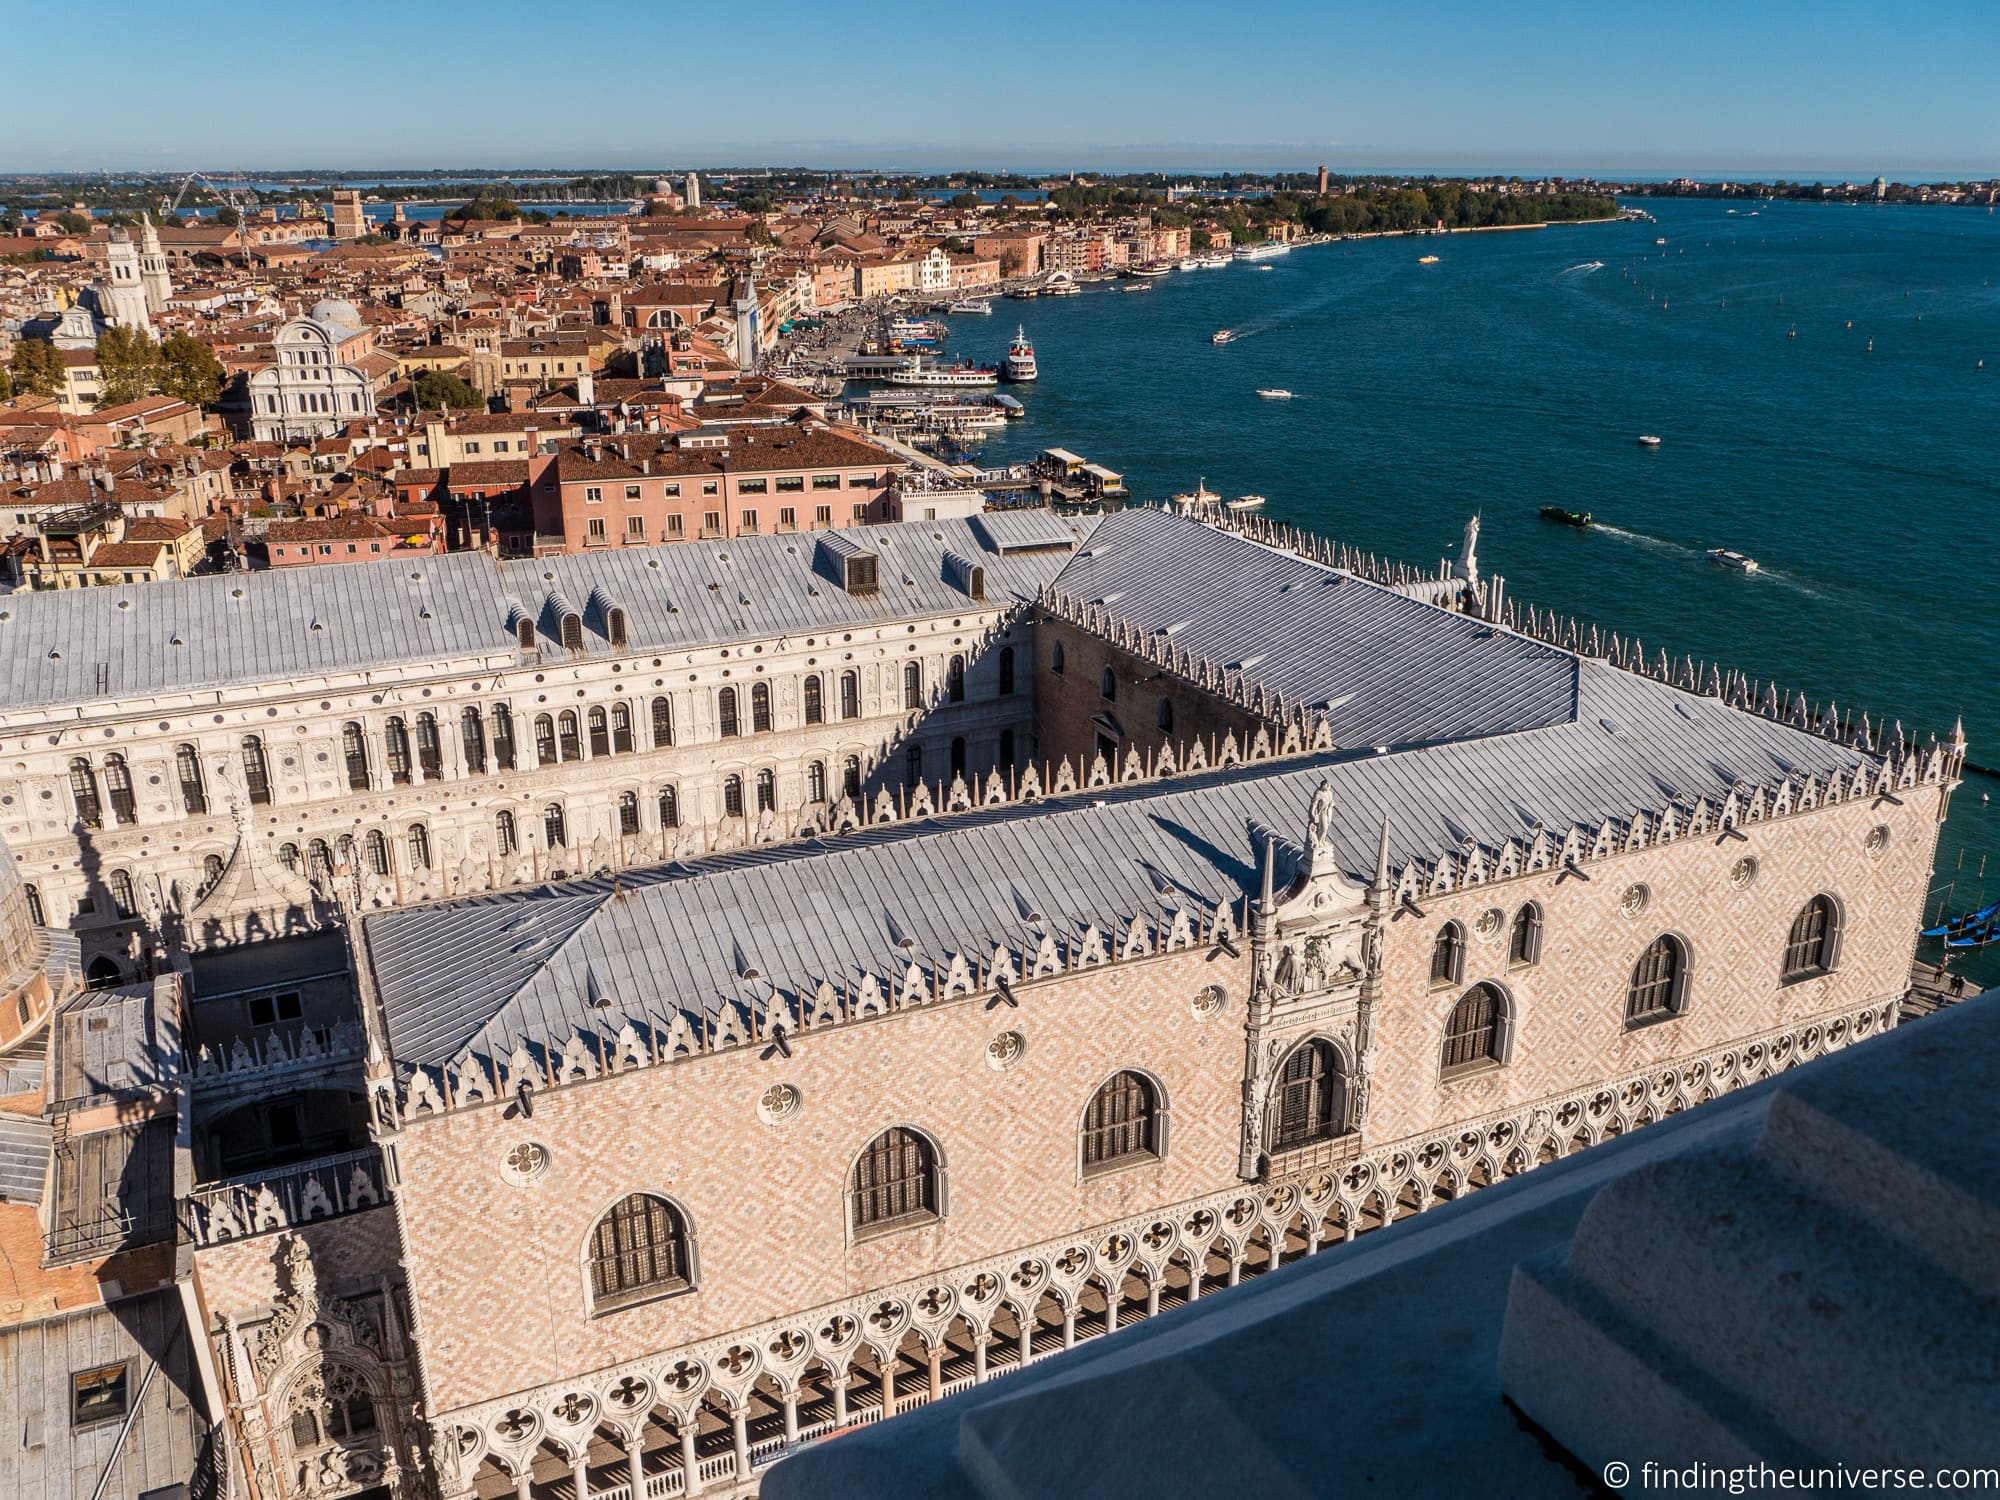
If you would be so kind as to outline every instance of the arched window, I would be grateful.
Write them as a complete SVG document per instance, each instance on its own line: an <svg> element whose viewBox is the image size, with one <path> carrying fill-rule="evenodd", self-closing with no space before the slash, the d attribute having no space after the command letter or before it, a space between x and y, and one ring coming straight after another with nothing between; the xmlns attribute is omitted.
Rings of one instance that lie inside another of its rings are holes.
<svg viewBox="0 0 2000 1500"><path fill-rule="evenodd" d="M435 715L427 711L418 715L416 722L417 763L424 781L438 780L442 774L441 740Z"/></svg>
<svg viewBox="0 0 2000 1500"><path fill-rule="evenodd" d="M947 694L950 702L963 702L965 697L965 683L966 661L962 654L954 654L949 660L947 676Z"/></svg>
<svg viewBox="0 0 2000 1500"><path fill-rule="evenodd" d="M136 823L136 801L129 768L123 756L114 752L106 757L105 780L113 817L120 826Z"/></svg>
<svg viewBox="0 0 2000 1500"><path fill-rule="evenodd" d="M24 888L31 924L39 928L47 925L44 903L38 886L29 882Z"/></svg>
<svg viewBox="0 0 2000 1500"><path fill-rule="evenodd" d="M533 650L536 643L536 630L532 619L524 615L517 619L515 626L518 647L522 650Z"/></svg>
<svg viewBox="0 0 2000 1500"><path fill-rule="evenodd" d="M1687 973L1687 951L1684 943L1672 934L1662 934L1647 947L1634 967L1626 1008L1627 1025L1643 1024L1672 1017L1684 1010Z"/></svg>
<svg viewBox="0 0 2000 1500"><path fill-rule="evenodd" d="M513 720L510 708L505 704L495 704L491 710L492 722L492 741L495 767L504 770L513 770L516 765Z"/></svg>
<svg viewBox="0 0 2000 1500"><path fill-rule="evenodd" d="M843 795L857 800L862 794L862 777L860 759L855 756L849 756L844 760L842 775Z"/></svg>
<svg viewBox="0 0 2000 1500"><path fill-rule="evenodd" d="M501 809L496 814L495 825L497 854L503 857L512 855L518 848L518 836L514 815L511 810Z"/></svg>
<svg viewBox="0 0 2000 1500"><path fill-rule="evenodd" d="M758 682L753 685L751 691L751 725L753 733L769 733L772 727L771 692L768 682Z"/></svg>
<svg viewBox="0 0 2000 1500"><path fill-rule="evenodd" d="M1452 921L1447 923L1440 930L1435 941L1431 963L1430 982L1433 987L1456 985L1462 978L1465 947L1465 933L1459 923Z"/></svg>
<svg viewBox="0 0 2000 1500"><path fill-rule="evenodd" d="M461 742L463 759L468 772L475 774L483 773L486 768L486 752L484 731L480 709L475 705L465 707L461 714Z"/></svg>
<svg viewBox="0 0 2000 1500"><path fill-rule="evenodd" d="M923 692L923 676L921 664L915 661L905 662L903 670L903 697L905 710L913 710L922 708Z"/></svg>
<svg viewBox="0 0 2000 1500"><path fill-rule="evenodd" d="M1112 668L1108 664L1100 673L1100 697L1106 700L1115 700L1117 696L1117 687L1116 676Z"/></svg>
<svg viewBox="0 0 2000 1500"><path fill-rule="evenodd" d="M408 832L412 870L420 872L429 871L432 867L432 859L430 837L426 825L419 823L412 826Z"/></svg>
<svg viewBox="0 0 2000 1500"><path fill-rule="evenodd" d="M130 919L136 913L136 902L134 886L129 870L117 869L110 872L109 887L116 914L123 919Z"/></svg>
<svg viewBox="0 0 2000 1500"><path fill-rule="evenodd" d="M841 718L848 721L860 716L860 693L858 672L850 670L843 673L840 680Z"/></svg>
<svg viewBox="0 0 2000 1500"><path fill-rule="evenodd" d="M655 1296L688 1289L695 1281L691 1239L681 1213L663 1198L647 1194L631 1194L613 1206L593 1227L590 1240L590 1280L593 1311L603 1311Z"/></svg>
<svg viewBox="0 0 2000 1500"><path fill-rule="evenodd" d="M70 762L69 773L77 819L88 828L102 828L103 812L95 773L87 758L77 757Z"/></svg>
<svg viewBox="0 0 2000 1500"><path fill-rule="evenodd" d="M923 780L923 750L920 744L913 742L906 748L906 783L913 787Z"/></svg>
<svg viewBox="0 0 2000 1500"><path fill-rule="evenodd" d="M302 855L298 845L288 842L281 845L278 856L281 863L287 870L295 874L302 873Z"/></svg>
<svg viewBox="0 0 2000 1500"><path fill-rule="evenodd" d="M679 826L677 793L674 787L661 788L658 798L658 809L661 829L673 829Z"/></svg>
<svg viewBox="0 0 2000 1500"><path fill-rule="evenodd" d="M665 696L657 696L651 700L650 712L652 741L655 747L665 747L673 744L673 726L671 700Z"/></svg>
<svg viewBox="0 0 2000 1500"><path fill-rule="evenodd" d="M249 800L254 805L269 805L272 800L267 758L261 738L256 735L247 735L241 741L243 769Z"/></svg>
<svg viewBox="0 0 2000 1500"><path fill-rule="evenodd" d="M399 717L390 717L385 726L386 760L391 782L395 784L408 784L411 780L411 762L409 736L404 721Z"/></svg>
<svg viewBox="0 0 2000 1500"><path fill-rule="evenodd" d="M1334 1137L1345 1128L1345 1080L1332 1044L1315 1038L1300 1045L1286 1059L1277 1082L1270 1138L1273 1150L1282 1151Z"/></svg>
<svg viewBox="0 0 2000 1500"><path fill-rule="evenodd" d="M333 870L333 860L331 852L326 842L320 839L312 839L307 848L307 874L326 878L331 877Z"/></svg>
<svg viewBox="0 0 2000 1500"><path fill-rule="evenodd" d="M765 769L758 772L756 780L756 798L759 811L773 811L775 807L775 778L773 770Z"/></svg>
<svg viewBox="0 0 2000 1500"><path fill-rule="evenodd" d="M719 732L722 737L737 737L740 731L736 688L726 687L719 690L717 699Z"/></svg>
<svg viewBox="0 0 2000 1500"><path fill-rule="evenodd" d="M299 1398L291 1419L291 1437L294 1450L304 1450L326 1442L340 1441L374 1432L377 1420L372 1401L366 1391L356 1384L343 1395L328 1394L316 1402Z"/></svg>
<svg viewBox="0 0 2000 1500"><path fill-rule="evenodd" d="M378 829L367 832L365 843L366 855L370 871L377 876L388 876L392 869L392 859L388 843L384 834Z"/></svg>
<svg viewBox="0 0 2000 1500"><path fill-rule="evenodd" d="M614 607L609 610L607 618L609 643L614 647L623 648L628 644L628 624L626 612L622 607Z"/></svg>
<svg viewBox="0 0 2000 1500"><path fill-rule="evenodd" d="M1156 710L1156 726L1163 734L1172 735L1174 728L1174 707L1171 698L1161 697Z"/></svg>
<svg viewBox="0 0 2000 1500"><path fill-rule="evenodd" d="M367 744L362 727L358 722L349 721L342 727L343 751L348 782L350 790L368 790L370 783Z"/></svg>
<svg viewBox="0 0 2000 1500"><path fill-rule="evenodd" d="M546 713L535 716L534 725L537 759L539 765L546 766L558 764L558 752L553 717Z"/></svg>
<svg viewBox="0 0 2000 1500"><path fill-rule="evenodd" d="M587 716L590 755L595 758L608 757L611 753L608 714L602 706L589 708Z"/></svg>
<svg viewBox="0 0 2000 1500"><path fill-rule="evenodd" d="M635 749L631 705L621 702L613 705L611 709L611 732L613 753L632 753Z"/></svg>
<svg viewBox="0 0 2000 1500"><path fill-rule="evenodd" d="M917 1131L893 1126L874 1139L857 1160L850 1183L850 1208L852 1228L856 1235L884 1232L937 1218L942 1212L940 1173L936 1156L928 1140Z"/></svg>
<svg viewBox="0 0 2000 1500"><path fill-rule="evenodd" d="M822 724L824 717L823 692L822 681L818 675L809 675L803 681L803 708L804 722L808 725Z"/></svg>
<svg viewBox="0 0 2000 1500"><path fill-rule="evenodd" d="M1508 962L1511 967L1523 967L1536 964L1540 961L1543 933L1543 920L1540 906L1531 902L1524 905L1515 915L1510 932Z"/></svg>
<svg viewBox="0 0 2000 1500"><path fill-rule="evenodd" d="M1065 655L1063 645L1059 640L1053 644L1051 655L1051 672L1056 675L1063 675L1065 671Z"/></svg>
<svg viewBox="0 0 2000 1500"><path fill-rule="evenodd" d="M1013 648L1009 646L1002 648L998 655L998 693L1003 696L1012 694L1015 690L1015 660Z"/></svg>
<svg viewBox="0 0 2000 1500"><path fill-rule="evenodd" d="M202 878L200 886L200 893L204 894L212 890L223 874L225 866L221 856L212 853L204 857Z"/></svg>
<svg viewBox="0 0 2000 1500"><path fill-rule="evenodd" d="M567 651L580 654L584 648L583 624L580 616L572 613L564 613L560 620L560 630L562 646Z"/></svg>
<svg viewBox="0 0 2000 1500"><path fill-rule="evenodd" d="M581 737L578 717L574 710L564 710L557 716L557 728L561 757L565 761L578 761L583 758Z"/></svg>
<svg viewBox="0 0 2000 1500"><path fill-rule="evenodd" d="M817 803L826 801L827 789L827 774L825 762L815 761L808 764L807 777L808 801Z"/></svg>
<svg viewBox="0 0 2000 1500"><path fill-rule="evenodd" d="M1503 1061L1504 1002L1500 994L1492 985L1482 984L1472 988L1456 1003L1447 1019L1442 1048L1441 1072L1448 1077L1488 1063Z"/></svg>
<svg viewBox="0 0 2000 1500"><path fill-rule="evenodd" d="M620 834L624 836L636 836L640 831L640 821L637 795L633 792L629 791L620 794L618 801L618 813Z"/></svg>
<svg viewBox="0 0 2000 1500"><path fill-rule="evenodd" d="M1155 1159L1164 1154L1160 1128L1164 1123L1155 1086L1141 1074L1122 1070L1100 1087L1086 1109L1082 1130L1082 1166L1086 1173L1143 1158Z"/></svg>
<svg viewBox="0 0 2000 1500"><path fill-rule="evenodd" d="M742 779L739 775L732 774L726 777L723 785L724 815L731 818L740 818L744 816L744 801Z"/></svg>
<svg viewBox="0 0 2000 1500"><path fill-rule="evenodd" d="M1814 897L1800 910L1790 927L1785 950L1782 977L1784 983L1793 983L1832 972L1837 958L1840 929L1839 910L1832 897L1822 894Z"/></svg>
<svg viewBox="0 0 2000 1500"><path fill-rule="evenodd" d="M545 842L551 850L565 847L567 842L565 813L561 803L552 803L545 806L543 814L544 822Z"/></svg>

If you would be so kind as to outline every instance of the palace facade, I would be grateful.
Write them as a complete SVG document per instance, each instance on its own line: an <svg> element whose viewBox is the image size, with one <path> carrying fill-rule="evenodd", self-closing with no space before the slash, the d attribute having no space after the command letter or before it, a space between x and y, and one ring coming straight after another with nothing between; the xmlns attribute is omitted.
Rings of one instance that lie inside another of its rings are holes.
<svg viewBox="0 0 2000 1500"><path fill-rule="evenodd" d="M124 1149L166 1150L177 1190L171 1226L72 1235L55 1260L174 1244L229 1493L599 1500L747 1491L792 1442L924 1404L1891 1028L1907 986L1925 881L1965 747L1815 713L1800 699L1512 605L1472 557L1423 576L1293 533L1134 510L1066 521L1034 511L497 563L468 555L11 599L0 625L13 688L0 728L15 780L0 815L32 926L59 928L97 997L126 996L135 1062L105 1092L180 1083L179 1130ZM20 987L61 1020L74 986Z"/></svg>

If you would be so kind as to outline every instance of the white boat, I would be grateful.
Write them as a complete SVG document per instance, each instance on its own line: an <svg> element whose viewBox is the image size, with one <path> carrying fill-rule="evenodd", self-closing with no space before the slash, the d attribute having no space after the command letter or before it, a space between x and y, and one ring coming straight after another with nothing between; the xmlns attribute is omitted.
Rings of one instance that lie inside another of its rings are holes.
<svg viewBox="0 0 2000 1500"><path fill-rule="evenodd" d="M1261 509L1266 503L1266 497L1256 494L1246 494L1234 498L1226 502L1226 509L1238 513Z"/></svg>
<svg viewBox="0 0 2000 1500"><path fill-rule="evenodd" d="M967 299L951 303L946 311L953 315L991 315L993 311L990 301L979 299Z"/></svg>
<svg viewBox="0 0 2000 1500"><path fill-rule="evenodd" d="M1756 560L1740 552L1723 548L1708 549L1705 555L1711 561L1726 568L1747 573L1755 573L1760 571L1760 566Z"/></svg>
<svg viewBox="0 0 2000 1500"><path fill-rule="evenodd" d="M1224 268L1231 264L1233 256L1227 251L1212 253L1201 258L1199 264L1205 269Z"/></svg>
<svg viewBox="0 0 2000 1500"><path fill-rule="evenodd" d="M1295 393L1286 388L1257 388L1255 393L1258 397L1269 400L1286 400L1293 399Z"/></svg>
<svg viewBox="0 0 2000 1500"><path fill-rule="evenodd" d="M1258 244L1238 247L1234 252L1234 258L1240 261L1255 261L1268 259L1289 253L1290 245L1282 241L1268 240Z"/></svg>
<svg viewBox="0 0 2000 1500"><path fill-rule="evenodd" d="M1211 335L1211 343L1218 345L1229 343L1234 340L1237 336L1233 330L1228 328L1222 328Z"/></svg>
<svg viewBox="0 0 2000 1500"><path fill-rule="evenodd" d="M1659 436L1650 434L1641 434L1637 440L1640 446L1648 448L1660 448L1662 440Z"/></svg>
<svg viewBox="0 0 2000 1500"><path fill-rule="evenodd" d="M1043 295L1051 297L1067 297L1081 295L1081 287L1072 280L1053 280L1043 288Z"/></svg>
<svg viewBox="0 0 2000 1500"><path fill-rule="evenodd" d="M1177 263L1177 269L1184 272L1198 269L1201 263L1197 258L1191 256L1180 259Z"/></svg>
<svg viewBox="0 0 2000 1500"><path fill-rule="evenodd" d="M1149 282L1141 281L1120 287L1121 292L1130 293L1147 292L1152 289Z"/></svg>
<svg viewBox="0 0 2000 1500"><path fill-rule="evenodd" d="M1217 493L1206 490L1205 480L1199 480L1195 491L1176 494L1170 497L1169 504L1171 508L1183 514L1194 515L1214 515L1221 507L1221 498Z"/></svg>
<svg viewBox="0 0 2000 1500"><path fill-rule="evenodd" d="M1017 335L1010 345L1001 365L1001 377L1009 382L1024 383L1037 381L1038 373L1035 354L1032 344L1026 337L1024 327L1017 326Z"/></svg>
<svg viewBox="0 0 2000 1500"><path fill-rule="evenodd" d="M891 385L933 388L964 388L985 387L997 384L999 376L993 368L966 364L940 364L926 358L919 358L885 375L883 379Z"/></svg>
<svg viewBox="0 0 2000 1500"><path fill-rule="evenodd" d="M1168 275L1171 268L1166 264L1149 262L1127 266L1122 274L1128 277L1142 279L1157 279Z"/></svg>

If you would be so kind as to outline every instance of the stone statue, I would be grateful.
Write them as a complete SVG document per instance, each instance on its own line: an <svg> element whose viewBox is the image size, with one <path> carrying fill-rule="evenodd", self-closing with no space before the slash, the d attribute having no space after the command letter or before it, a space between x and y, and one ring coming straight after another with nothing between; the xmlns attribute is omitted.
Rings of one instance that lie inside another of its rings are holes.
<svg viewBox="0 0 2000 1500"><path fill-rule="evenodd" d="M1329 873L1334 867L1333 833L1335 802L1330 783L1322 781L1311 802L1306 832L1306 873L1311 876Z"/></svg>

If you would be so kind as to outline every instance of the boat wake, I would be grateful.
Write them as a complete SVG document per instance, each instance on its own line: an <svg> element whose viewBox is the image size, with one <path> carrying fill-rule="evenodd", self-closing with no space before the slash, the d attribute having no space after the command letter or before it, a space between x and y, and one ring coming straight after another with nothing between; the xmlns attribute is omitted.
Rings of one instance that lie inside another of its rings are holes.
<svg viewBox="0 0 2000 1500"><path fill-rule="evenodd" d="M1580 273L1586 275L1593 273L1604 268L1604 263L1600 261L1592 261L1571 266L1557 274L1567 276Z"/></svg>
<svg viewBox="0 0 2000 1500"><path fill-rule="evenodd" d="M1706 550L1598 521L1594 528L1597 532L1635 546L1664 555L1702 561L1708 560ZM1763 567L1759 571L1738 575L1747 579L1770 581L1814 599L1825 599L1827 595L1784 572Z"/></svg>

